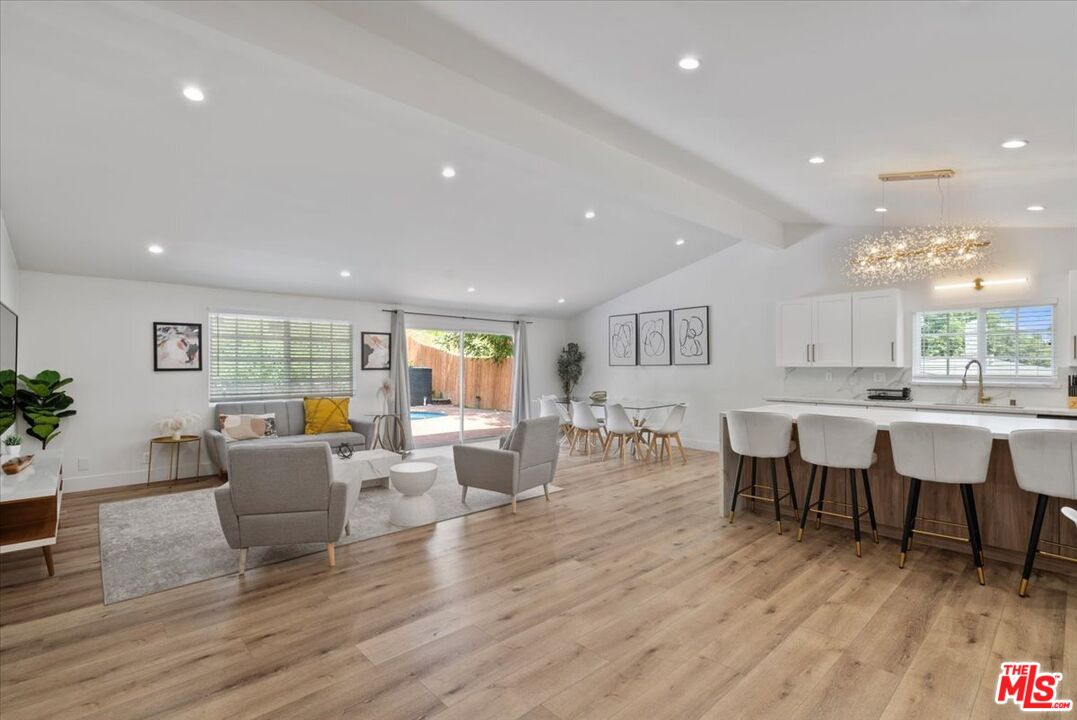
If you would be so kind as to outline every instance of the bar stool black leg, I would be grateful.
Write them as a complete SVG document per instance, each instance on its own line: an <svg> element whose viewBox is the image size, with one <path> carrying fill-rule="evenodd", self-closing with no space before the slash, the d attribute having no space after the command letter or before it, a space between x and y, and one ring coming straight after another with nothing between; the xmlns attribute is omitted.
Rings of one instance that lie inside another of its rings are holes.
<svg viewBox="0 0 1077 720"><path fill-rule="evenodd" d="M735 516L736 506L738 498L744 463L744 455L739 456L735 481L734 490L731 503L730 516L729 524L733 524Z"/></svg>
<svg viewBox="0 0 1077 720"><path fill-rule="evenodd" d="M1022 573L1022 577L1019 589L1019 596L1027 598L1027 591L1034 562L1037 553L1042 526L1049 499L1047 495L1039 494L1037 500L1037 504Z"/></svg>
<svg viewBox="0 0 1077 720"><path fill-rule="evenodd" d="M753 456L751 459L751 495L754 496L758 495L756 484L756 475L757 459ZM755 500L753 496L751 500L751 508L754 513L755 510Z"/></svg>
<svg viewBox="0 0 1077 720"><path fill-rule="evenodd" d="M919 496L921 481L911 477L904 520L901 547L898 566L902 569L905 565L906 557L908 551L918 505Z"/></svg>
<svg viewBox="0 0 1077 720"><path fill-rule="evenodd" d="M822 515L821 511L824 507L823 503L825 498L828 471L828 467L824 466L822 472L817 506L816 521L815 525L817 530L821 527Z"/></svg>
<svg viewBox="0 0 1077 720"><path fill-rule="evenodd" d="M969 487L968 496L970 507L972 511L972 518L974 522L974 529L980 549L981 566L985 565L984 559L982 538L978 518L978 513L976 507L974 496L974 488L970 485Z"/></svg>
<svg viewBox="0 0 1077 720"><path fill-rule="evenodd" d="M851 512L853 524L854 538L857 557L861 557L861 540L860 513L855 470L849 469L848 474L851 496Z"/></svg>
<svg viewBox="0 0 1077 720"><path fill-rule="evenodd" d="M782 535L782 527L780 505L778 486L777 482L776 459L771 458L770 464L771 474L771 481L773 493L773 502L776 521L779 535Z"/></svg>
<svg viewBox="0 0 1077 720"><path fill-rule="evenodd" d="M976 528L976 521L973 508L969 498L971 491L971 486L967 484L961 484L960 489L966 516L966 522L968 527L970 544L974 562L977 572L978 580L981 585L985 584L983 565L982 552Z"/></svg>
<svg viewBox="0 0 1077 720"><path fill-rule="evenodd" d="M802 540L804 530L810 510L812 493L815 481L817 466L812 464L807 487L805 501L805 508L801 515L797 538L798 543Z"/></svg>
<svg viewBox="0 0 1077 720"><path fill-rule="evenodd" d="M879 544L879 539L875 514L868 473L866 469L861 469L863 484L871 529L872 529L873 541L875 544Z"/></svg>
<svg viewBox="0 0 1077 720"><path fill-rule="evenodd" d="M799 515L798 501L795 486L793 480L789 458L786 455L784 462L787 475L787 479L791 501L794 511L794 516Z"/></svg>

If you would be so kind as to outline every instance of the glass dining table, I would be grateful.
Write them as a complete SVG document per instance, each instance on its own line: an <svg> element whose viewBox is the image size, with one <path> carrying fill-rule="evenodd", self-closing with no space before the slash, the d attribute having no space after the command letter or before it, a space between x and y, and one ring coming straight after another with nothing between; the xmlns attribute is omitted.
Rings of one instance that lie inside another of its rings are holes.
<svg viewBox="0 0 1077 720"><path fill-rule="evenodd" d="M636 398L608 398L603 401L596 401L589 398L580 398L574 397L570 400L588 402L594 411L599 409L600 413L596 412L596 417L601 421L605 419L605 407L619 403L625 410L635 425L640 426L646 423L649 418L658 411L671 409L684 403L677 401L652 400ZM556 403L567 410L571 417L571 409L568 401L563 398L557 398Z"/></svg>

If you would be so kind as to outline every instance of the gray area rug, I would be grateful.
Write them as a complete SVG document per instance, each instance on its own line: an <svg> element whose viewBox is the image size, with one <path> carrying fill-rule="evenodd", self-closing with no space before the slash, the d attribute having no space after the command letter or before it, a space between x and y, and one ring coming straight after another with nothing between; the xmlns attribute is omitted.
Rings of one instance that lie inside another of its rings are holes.
<svg viewBox="0 0 1077 720"><path fill-rule="evenodd" d="M228 546L221 531L212 488L105 504L99 507L99 524L102 580L105 604L110 604L209 579L236 573L239 553ZM419 459L436 463L439 467L437 480L429 493L436 505L438 522L512 503L509 496L476 488L469 489L466 504L461 503L452 460L440 457L424 457ZM399 494L390 488L364 487L350 519L351 534L341 538L339 546L404 530L389 523L389 508ZM326 551L324 544L311 544L252 548L248 552L247 569ZM543 496L542 488L538 487L521 494L519 500ZM551 492L560 491L558 487L550 485Z"/></svg>

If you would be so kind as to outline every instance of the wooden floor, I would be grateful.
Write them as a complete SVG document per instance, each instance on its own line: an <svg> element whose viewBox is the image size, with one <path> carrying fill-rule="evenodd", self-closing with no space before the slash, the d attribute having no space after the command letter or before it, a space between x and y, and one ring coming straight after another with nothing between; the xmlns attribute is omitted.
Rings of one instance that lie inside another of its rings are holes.
<svg viewBox="0 0 1077 720"><path fill-rule="evenodd" d="M768 507L739 511L734 527L718 518L717 455L690 451L688 463L658 468L563 457L557 480L565 492L521 503L514 518L507 507L342 547L331 572L320 554L105 607L101 603L96 514L99 503L169 491L165 488L119 490L66 497L54 579L45 579L39 553L6 555L0 567L0 713L5 720L24 718L432 718L567 720L578 718L984 718L1021 716L1014 706L996 707L991 696L1002 660L1035 660L1064 675L1063 697L1077 699L1077 591L1072 580L1048 573L1035 578L1028 600L1016 597L1017 567L988 563L986 588L978 585L966 554L914 548L905 571L896 568L896 543L868 544L858 561L847 533L831 527L808 533L803 544L776 534Z"/></svg>

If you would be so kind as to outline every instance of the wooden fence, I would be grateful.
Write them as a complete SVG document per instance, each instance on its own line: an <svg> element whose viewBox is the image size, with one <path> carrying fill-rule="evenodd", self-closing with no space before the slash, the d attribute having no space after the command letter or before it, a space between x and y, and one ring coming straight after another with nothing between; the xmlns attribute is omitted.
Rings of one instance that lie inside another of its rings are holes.
<svg viewBox="0 0 1077 720"><path fill-rule="evenodd" d="M513 361L510 357L499 364L489 359L466 358L464 370L465 378L466 407L507 411L512 409L512 383ZM420 343L408 337L408 363L414 367L428 367L432 369L432 389L459 406L459 356Z"/></svg>

